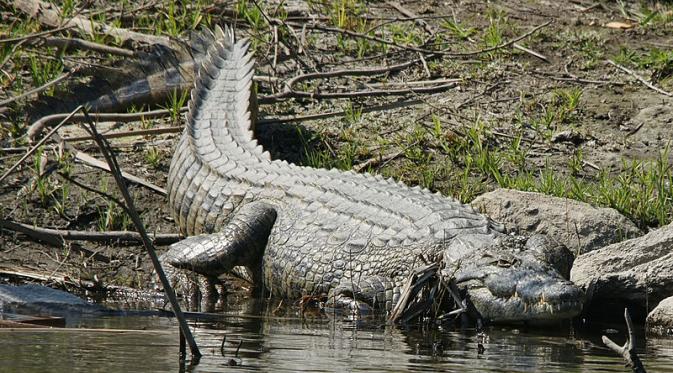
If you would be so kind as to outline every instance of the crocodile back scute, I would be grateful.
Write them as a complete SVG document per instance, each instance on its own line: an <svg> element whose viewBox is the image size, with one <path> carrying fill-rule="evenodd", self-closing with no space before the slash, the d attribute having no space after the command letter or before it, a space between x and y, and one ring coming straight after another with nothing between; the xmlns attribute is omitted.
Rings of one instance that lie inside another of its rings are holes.
<svg viewBox="0 0 673 373"><path fill-rule="evenodd" d="M189 235L216 231L225 224L241 205L248 201L262 200L277 208L277 218L269 237L263 260L265 287L280 295L295 295L328 289L356 272L358 276L379 275L402 281L420 254L436 255L446 241L460 234L476 234L490 237L499 232L495 225L485 216L455 200L419 187L410 188L402 183L376 176L346 171L319 169L294 165L281 160L273 160L252 137L250 105L253 67L254 63L245 40L234 41L232 30L218 29L196 80L190 101L186 128L178 145L168 176L169 202L181 231Z"/></svg>

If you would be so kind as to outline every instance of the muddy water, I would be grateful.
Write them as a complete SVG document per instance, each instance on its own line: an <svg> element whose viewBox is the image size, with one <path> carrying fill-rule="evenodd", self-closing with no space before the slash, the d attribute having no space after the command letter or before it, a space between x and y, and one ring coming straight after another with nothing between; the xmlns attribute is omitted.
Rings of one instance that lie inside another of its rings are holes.
<svg viewBox="0 0 673 373"><path fill-rule="evenodd" d="M407 329L387 326L376 320L354 322L337 318L301 319L293 316L295 309L266 305L262 302L250 301L233 309L225 310L217 320L191 322L197 340L204 355L198 363L190 362L181 367L178 361L178 338L177 323L171 318L142 316L74 318L69 325L101 330L80 329L28 330L0 330L0 372L166 372L173 371L204 372L226 371L321 372L547 372L628 372L620 359L602 347L599 335L558 326L532 330L523 328L501 327L488 329L483 353L478 352L475 330ZM641 335L638 350L650 372L673 372L673 339L646 339ZM224 357L220 348L225 335ZM613 337L621 343L623 337L618 334ZM238 366L230 366L233 360ZM240 350L235 354L241 340Z"/></svg>

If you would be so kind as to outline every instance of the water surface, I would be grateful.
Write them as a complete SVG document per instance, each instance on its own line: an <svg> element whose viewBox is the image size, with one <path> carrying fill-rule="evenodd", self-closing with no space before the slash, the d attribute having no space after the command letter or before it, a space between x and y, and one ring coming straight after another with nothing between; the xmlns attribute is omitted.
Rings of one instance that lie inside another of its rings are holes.
<svg viewBox="0 0 673 373"><path fill-rule="evenodd" d="M602 346L599 334L558 326L531 329L507 327L492 327L486 330L483 353L478 350L479 338L475 330L450 328L423 330L417 327L405 328L389 326L379 320L354 321L331 317L301 319L296 314L297 308L268 305L262 301L250 300L222 312L218 320L190 321L203 356L198 363L188 361L183 367L178 360L178 329L176 319L156 316L129 316L81 317L68 322L83 329L21 330L0 330L0 372L160 372L182 371L197 372L235 371L240 372L570 372L628 372L620 358ZM640 334L638 351L649 372L673 372L673 339L647 339ZM623 334L611 336L619 343L623 343Z"/></svg>

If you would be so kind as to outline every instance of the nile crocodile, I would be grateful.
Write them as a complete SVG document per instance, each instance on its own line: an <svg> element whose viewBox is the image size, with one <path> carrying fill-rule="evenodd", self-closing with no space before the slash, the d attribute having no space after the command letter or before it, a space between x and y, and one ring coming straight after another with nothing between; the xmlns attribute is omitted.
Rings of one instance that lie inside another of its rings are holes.
<svg viewBox="0 0 673 373"><path fill-rule="evenodd" d="M561 276L552 263L562 262L568 249L551 244L540 236L527 239L507 236L499 226L487 217L453 199L416 187L412 188L379 176L297 166L271 158L253 138L250 102L254 61L245 40L234 41L233 31L217 29L215 41L209 50L192 91L185 129L172 160L168 177L169 204L181 232L189 237L173 245L160 259L176 268L187 269L212 279L239 266L247 267L255 284L260 284L272 295L291 298L329 292L329 299L341 305L354 306L362 303L390 310L399 298L401 287L421 255L430 260L445 260L445 275L455 277L483 317L495 321L530 320L549 320L572 317L581 310L582 291Z"/></svg>

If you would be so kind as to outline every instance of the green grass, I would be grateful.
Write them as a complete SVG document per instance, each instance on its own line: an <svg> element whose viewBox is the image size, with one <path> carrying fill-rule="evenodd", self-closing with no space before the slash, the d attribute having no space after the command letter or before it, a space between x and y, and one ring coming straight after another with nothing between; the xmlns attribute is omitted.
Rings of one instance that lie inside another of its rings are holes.
<svg viewBox="0 0 673 373"><path fill-rule="evenodd" d="M669 86L673 77L673 51L658 48L654 48L644 51L637 51L623 46L613 58L615 62L633 68L641 70L646 70L650 72L650 79L656 82L662 82L665 86Z"/></svg>
<svg viewBox="0 0 673 373"><path fill-rule="evenodd" d="M185 91L179 94L177 90L174 90L170 95L168 101L165 105L160 105L160 107L169 111L171 120L174 124L178 124L182 119L181 111L182 107L186 105L190 96L190 91Z"/></svg>
<svg viewBox="0 0 673 373"><path fill-rule="evenodd" d="M512 109L512 129L504 139L491 131L493 124L479 117L479 112L458 113L467 117L458 119L466 126L453 133L437 114L423 123L411 123L399 132L380 138L368 139L359 133L367 123L363 118L361 101L348 102L343 108L346 114L331 133L303 138L305 164L316 167L350 169L372 157L402 151L400 157L370 170L468 201L483 192L498 186L539 192L586 201L596 205L614 207L644 227L663 225L672 220L673 196L668 150L663 151L659 158L648 162L625 161L618 169L598 171L586 168L584 149L578 148L564 159L537 165L530 161L533 145L545 145L559 131L579 128L583 120L585 93L581 87L562 86L545 95L524 95ZM549 27L522 41L534 47L542 42L573 60L572 71L597 68L606 56L612 56L619 63L652 73L653 80L667 79L673 66L673 52L632 43L618 51L606 42L609 31L598 27L566 27L560 32ZM515 27L520 23L530 26L496 5L489 5L482 14L436 21L438 31L434 46L458 51L495 47L523 33ZM322 16L328 26L383 38L402 45L420 45L430 36L414 22L387 22L385 17L378 21L367 3L359 0L309 1L311 12ZM112 18L116 11L94 14L93 20L149 33L183 37L191 30L214 23L205 8L211 4L201 0L188 5L174 0L165 0L130 21ZM11 45L0 45L0 61L9 58L6 68L14 78L0 73L0 83L9 96L43 84L62 74L69 61L54 49L20 48L11 55ZM427 60L427 64L432 76L465 77L466 87L474 81L490 83L503 77L504 72L524 72L529 66L517 67L516 52L508 47L487 54L474 56L475 63L449 58ZM242 29L250 35L260 62L274 39L264 14L283 20L287 15L284 5L270 7L267 3L239 0L233 5ZM359 37L321 33L310 29L305 35L306 49L318 56L325 49L335 49L336 60L344 55L353 60L393 49L389 46ZM644 31L659 35L672 21L670 5L639 4L620 7L626 16L636 20ZM37 177L37 201L62 215L66 213L73 190L63 187L51 177ZM129 224L124 212L105 203L100 208L98 226L102 230L123 228ZM0 32L7 37L16 37L43 30L34 20L20 20L0 25ZM186 102L188 95L173 95L165 107L171 111L171 121L181 122L180 109ZM3 124L0 135L18 139L25 132L24 123L11 121ZM165 153L152 146L144 152L144 159L152 168L160 168ZM298 42L285 26L277 25L279 39L292 48ZM65 17L79 10L76 1L59 2ZM93 53L77 51L68 56L103 64ZM414 79L424 75L420 67L403 72L404 79ZM302 82L303 90L318 90L325 81ZM95 41L118 45L106 35L94 34L88 37ZM384 63L396 63L416 56L409 54L395 57ZM116 8L132 9L138 5L126 1ZM309 64L300 68L306 73L315 67ZM146 121L141 126L150 127L153 121ZM61 171L71 168L68 164L59 167Z"/></svg>
<svg viewBox="0 0 673 373"><path fill-rule="evenodd" d="M521 133L503 144L496 145L496 139L487 124L479 119L460 136L448 136L439 119L435 116L430 127L416 126L391 145L398 149L404 149L404 157L379 170L375 169L369 171L441 192L467 202L484 192L497 187L536 192L583 201L596 206L612 207L633 221L641 228L662 226L673 221L673 172L668 148L662 150L658 158L651 161L624 161L618 170L587 171L582 150L578 148L567 160L565 169L554 168L547 161L542 167L537 167L527 161L530 145L522 139ZM333 154L327 148L311 146L305 142L306 164L314 167L350 169L358 157L357 136L350 139L341 137L345 144L335 149ZM581 94L573 90L555 93L554 103L567 113L576 110Z"/></svg>
<svg viewBox="0 0 673 373"><path fill-rule="evenodd" d="M468 40L469 38L477 33L477 28L464 26L460 23L454 20L447 19L442 22L442 28L446 29L449 33L460 40Z"/></svg>
<svg viewBox="0 0 673 373"><path fill-rule="evenodd" d="M151 166L151 167L156 169L160 167L161 163L162 159L163 161L162 153L159 149L153 146L147 148L144 153L146 162Z"/></svg>

